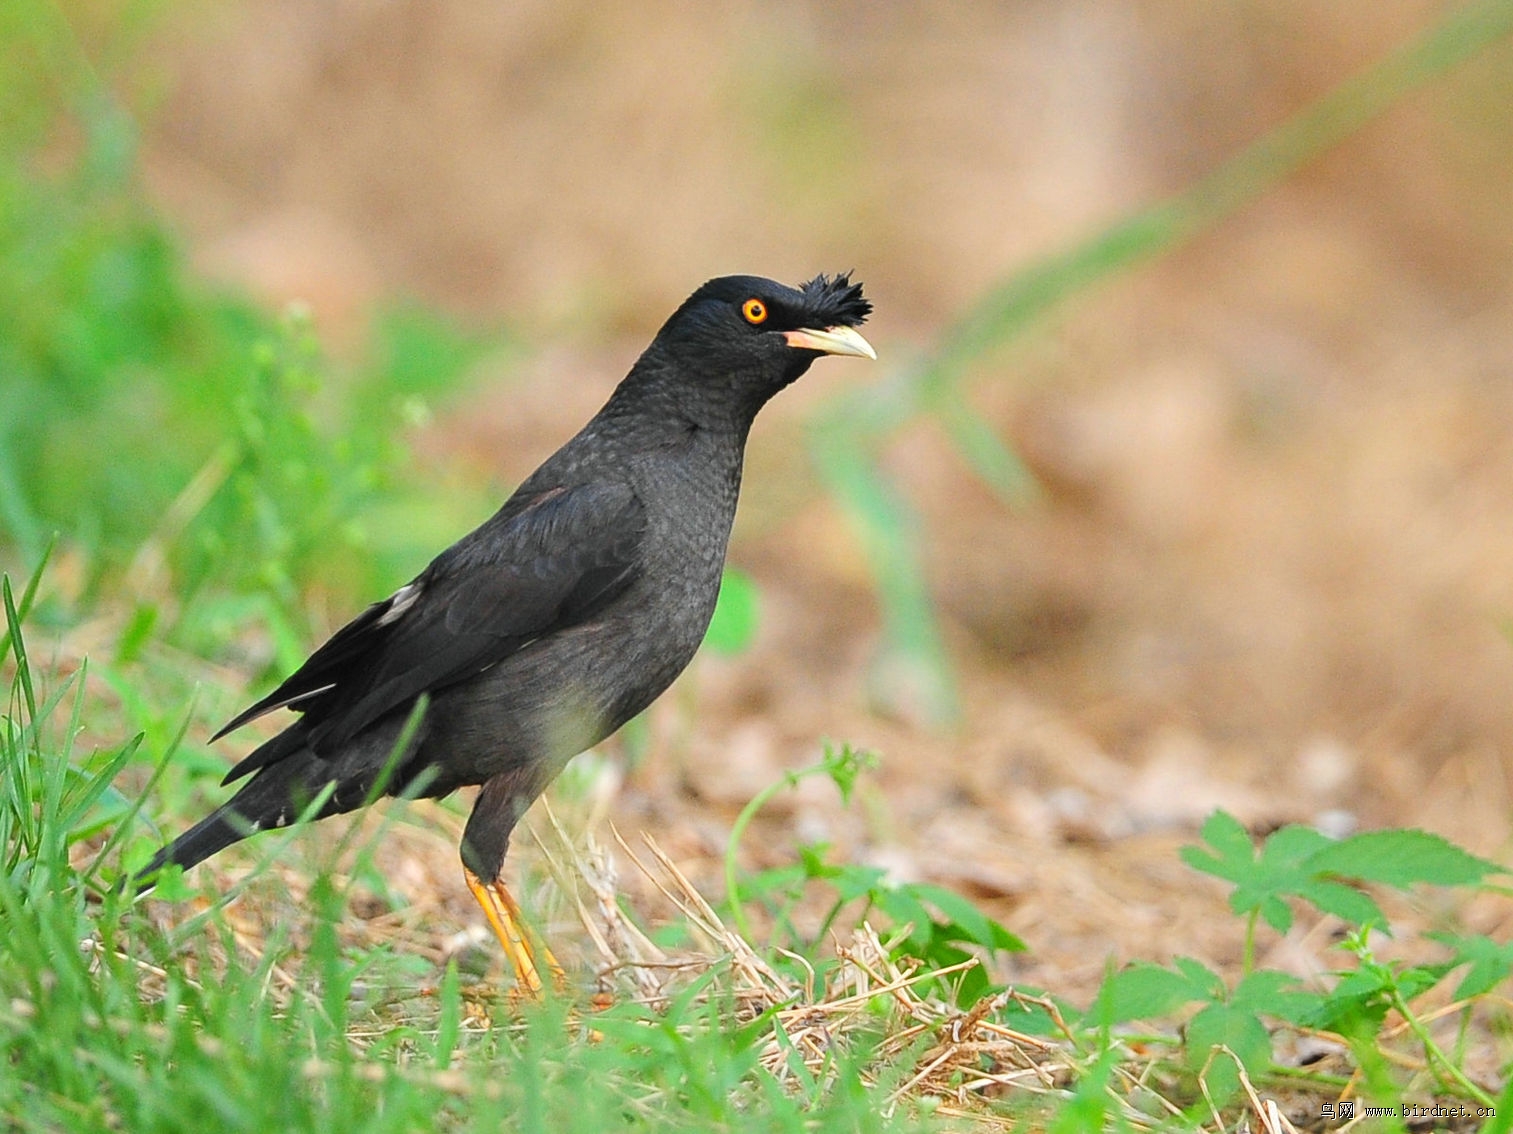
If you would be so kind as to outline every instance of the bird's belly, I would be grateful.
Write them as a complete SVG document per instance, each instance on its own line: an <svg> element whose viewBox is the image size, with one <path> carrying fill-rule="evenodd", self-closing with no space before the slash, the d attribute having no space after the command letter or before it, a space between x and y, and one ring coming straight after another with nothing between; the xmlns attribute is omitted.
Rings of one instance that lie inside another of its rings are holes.
<svg viewBox="0 0 1513 1134"><path fill-rule="evenodd" d="M646 499L677 499L678 508L658 508L650 515L636 581L590 621L546 634L474 679L435 695L419 755L424 763L436 765L441 783L478 783L527 764L539 768L538 782L549 782L573 756L607 737L661 694L691 661L706 631L715 606L739 481L739 463L730 468L713 461L667 460L640 468L638 488Z"/></svg>
<svg viewBox="0 0 1513 1134"><path fill-rule="evenodd" d="M673 600L638 604L536 641L475 678L434 695L417 764L436 766L439 783L451 787L481 782L527 763L541 765L545 779L553 778L572 757L606 738L663 692L692 659L707 627L714 601L700 602L685 593Z"/></svg>

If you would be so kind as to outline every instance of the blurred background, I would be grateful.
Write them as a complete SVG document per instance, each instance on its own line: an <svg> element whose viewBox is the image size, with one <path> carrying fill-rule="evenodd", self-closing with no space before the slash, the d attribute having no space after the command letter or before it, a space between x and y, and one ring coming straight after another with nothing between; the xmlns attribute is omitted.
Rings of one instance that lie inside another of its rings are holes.
<svg viewBox="0 0 1513 1134"><path fill-rule="evenodd" d="M1013 4L303 3L31 4L8 16L0 345L0 555L23 578L59 530L45 591L65 648L107 658L118 697L134 666L184 671L215 716L475 522L597 407L670 311L708 276L747 271L790 281L853 268L874 302L878 364L824 362L765 412L754 433L731 560L758 592L754 637L703 658L649 722L607 807L622 829L653 828L675 857L716 856L739 806L831 738L878 750L884 761L859 810L806 787L765 811L757 865L813 841L970 893L1031 942L1036 964L1097 980L1106 954L1229 953L1237 943L1203 941L1204 900L1170 852L1218 805L1252 824L1426 825L1482 853L1506 852L1513 715L1513 200L1513 48L1507 4L1482 4L1480 24L1439 3L1022 0ZM1286 125L1344 82L1430 36L1440 47L1290 135ZM1293 138L1296 173L1284 155L1205 181L1258 139ZM182 797L208 790L232 754L188 751ZM1171 201L1193 206L1167 230L1123 223ZM164 692L156 727L183 709Z"/></svg>

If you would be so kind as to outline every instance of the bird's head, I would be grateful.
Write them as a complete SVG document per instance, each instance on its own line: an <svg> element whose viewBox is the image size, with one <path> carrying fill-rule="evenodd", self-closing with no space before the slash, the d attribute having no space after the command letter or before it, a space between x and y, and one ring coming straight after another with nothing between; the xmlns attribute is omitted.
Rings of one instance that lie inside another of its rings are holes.
<svg viewBox="0 0 1513 1134"><path fill-rule="evenodd" d="M866 320L872 308L859 283L852 283L846 273L832 278L820 274L797 289L757 276L729 276L712 279L695 291L664 324L642 360L674 365L703 394L725 400L751 415L774 394L801 376L816 359L827 353L876 359L875 351L855 329Z"/></svg>

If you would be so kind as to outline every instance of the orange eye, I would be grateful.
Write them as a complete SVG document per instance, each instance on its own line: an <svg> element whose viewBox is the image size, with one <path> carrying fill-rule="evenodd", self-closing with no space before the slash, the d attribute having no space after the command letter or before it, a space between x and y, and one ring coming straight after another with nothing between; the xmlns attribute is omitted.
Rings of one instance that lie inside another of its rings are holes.
<svg viewBox="0 0 1513 1134"><path fill-rule="evenodd" d="M758 299L752 298L744 302L742 309L743 316L750 323L754 325L764 322L768 316L768 311L764 303Z"/></svg>

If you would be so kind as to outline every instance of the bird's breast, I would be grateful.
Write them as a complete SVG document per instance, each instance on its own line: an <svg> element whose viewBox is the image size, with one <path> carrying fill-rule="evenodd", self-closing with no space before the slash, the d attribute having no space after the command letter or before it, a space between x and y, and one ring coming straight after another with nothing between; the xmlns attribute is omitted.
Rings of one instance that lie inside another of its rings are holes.
<svg viewBox="0 0 1513 1134"><path fill-rule="evenodd" d="M608 736L658 697L688 665L703 639L715 607L740 482L740 449L733 453L667 453L638 462L633 470L636 491L645 506L646 523L634 582L611 603L586 622L542 636L480 677L469 697L459 699L458 726L436 742L468 753L469 782L477 782L519 763L540 761L553 768Z"/></svg>

